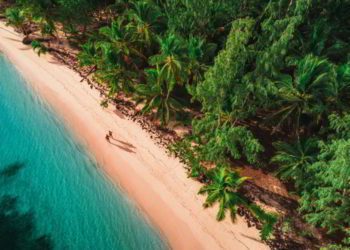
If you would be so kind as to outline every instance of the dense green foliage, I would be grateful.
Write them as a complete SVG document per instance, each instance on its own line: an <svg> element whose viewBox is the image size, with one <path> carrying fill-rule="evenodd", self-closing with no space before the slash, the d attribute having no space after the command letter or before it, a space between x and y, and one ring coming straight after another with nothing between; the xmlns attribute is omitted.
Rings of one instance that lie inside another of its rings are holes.
<svg viewBox="0 0 350 250"><path fill-rule="evenodd" d="M28 23L39 23L43 35L56 37L55 21L62 24L69 37L78 36L86 42L82 47L79 57L81 65L93 68L95 80L109 87L110 97L121 91L143 104L142 112L160 120L162 126L166 126L171 120L179 120L185 111L200 111L201 115L194 117L192 121L192 135L173 146L173 151L180 154L189 167L191 176L207 182L200 192L209 194L205 206L211 206L215 201L221 204L217 219L222 219L228 209L234 217L237 206L244 206L253 212L265 224L264 239L271 229L273 218L245 200L238 192L245 179L236 174L230 167L232 160L241 160L265 168L271 164L277 167L277 176L294 186L294 192L300 196L300 212L309 223L327 230L329 234L339 234L344 247L350 245L350 129L350 35L350 0L267 0L263 1L207 0L120 0L116 1L70 0L32 1L18 0L16 5L6 11L9 22L28 35ZM39 50L44 48L39 44L34 42L33 47ZM215 166L214 170L206 170L208 165ZM99 17L102 9L105 18ZM273 153L264 155L265 150Z"/></svg>

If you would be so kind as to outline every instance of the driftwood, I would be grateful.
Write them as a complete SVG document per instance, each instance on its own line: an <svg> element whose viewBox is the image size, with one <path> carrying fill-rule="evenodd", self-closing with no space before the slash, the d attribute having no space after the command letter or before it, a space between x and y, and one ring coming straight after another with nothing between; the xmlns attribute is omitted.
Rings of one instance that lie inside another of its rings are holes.
<svg viewBox="0 0 350 250"><path fill-rule="evenodd" d="M33 39L31 37L27 36L25 36L22 41L22 43L26 45L30 45L32 43Z"/></svg>
<svg viewBox="0 0 350 250"><path fill-rule="evenodd" d="M38 36L32 35L28 35L23 38L22 43L26 45L30 45L33 41L45 42L49 42L53 39L51 38L43 38Z"/></svg>

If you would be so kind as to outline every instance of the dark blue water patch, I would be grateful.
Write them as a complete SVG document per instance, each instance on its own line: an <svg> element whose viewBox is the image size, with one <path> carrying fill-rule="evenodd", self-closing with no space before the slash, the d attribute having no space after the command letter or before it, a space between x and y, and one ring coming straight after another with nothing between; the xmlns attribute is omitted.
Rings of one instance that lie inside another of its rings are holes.
<svg viewBox="0 0 350 250"><path fill-rule="evenodd" d="M30 250L50 250L54 248L52 240L49 235L42 234L38 234L36 230L33 213L31 211L23 212L19 211L18 206L18 197L6 195L0 197L0 244L2 249L11 250L17 250L21 249Z"/></svg>
<svg viewBox="0 0 350 250"><path fill-rule="evenodd" d="M13 210L18 212L19 218L30 217L30 223L33 233L29 238L33 240L44 239L42 243L51 246L55 249L94 250L125 249L166 249L167 245L158 232L145 218L128 198L114 185L106 177L96 162L74 138L44 101L31 90L15 69L4 57L0 56L0 202L2 197L15 200Z"/></svg>

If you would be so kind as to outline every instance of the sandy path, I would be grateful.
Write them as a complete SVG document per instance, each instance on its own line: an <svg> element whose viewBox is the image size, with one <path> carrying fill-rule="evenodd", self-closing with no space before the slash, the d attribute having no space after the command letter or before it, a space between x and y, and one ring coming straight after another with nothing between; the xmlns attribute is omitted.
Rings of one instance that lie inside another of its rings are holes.
<svg viewBox="0 0 350 250"><path fill-rule="evenodd" d="M25 79L29 81L35 90L39 92L62 117L82 142L93 154L109 177L116 183L121 186L146 214L167 238L172 248L177 249L255 249L269 249L259 239L259 232L253 228L248 228L246 224L240 217L234 225L229 219L219 223L215 219L216 209L203 209L202 204L204 197L196 195L201 185L187 177L184 167L177 159L168 156L162 148L154 143L148 134L137 124L127 119L120 114L115 116L113 108L104 109L99 105L100 100L98 91L90 89L87 84L80 83L80 77L73 71L56 61L53 57L46 55L39 57L28 47L21 43L21 37L10 28L0 22L0 50L14 63ZM117 139L111 144L107 143L104 138L107 130L111 130Z"/></svg>

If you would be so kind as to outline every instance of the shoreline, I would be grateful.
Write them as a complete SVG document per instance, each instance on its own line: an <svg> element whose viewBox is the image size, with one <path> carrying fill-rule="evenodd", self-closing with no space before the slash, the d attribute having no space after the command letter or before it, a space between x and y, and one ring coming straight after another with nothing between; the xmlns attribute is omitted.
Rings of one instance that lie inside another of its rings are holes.
<svg viewBox="0 0 350 250"><path fill-rule="evenodd" d="M78 74L49 55L36 56L31 47L21 44L21 35L15 33L12 28L6 26L0 21L0 49L16 67L27 81L40 96L48 102L65 123L94 156L103 170L111 180L122 188L126 193L148 217L154 226L159 229L173 249L268 249L268 246L261 242L259 238L259 232L254 228L249 228L244 220L240 216L234 224L228 219L222 222L215 221L216 207L209 209L202 209L202 203L206 197L197 195L201 184L188 178L184 167L179 160L166 154L165 150L158 146L140 126L127 118L111 106L106 109L101 107L99 93L96 89L92 90L87 84L80 82L81 78ZM105 135L108 130L112 130L117 140L110 145L105 139Z"/></svg>

